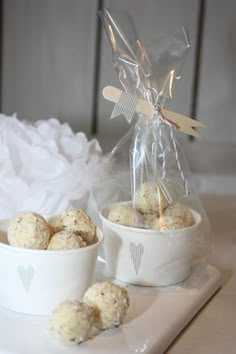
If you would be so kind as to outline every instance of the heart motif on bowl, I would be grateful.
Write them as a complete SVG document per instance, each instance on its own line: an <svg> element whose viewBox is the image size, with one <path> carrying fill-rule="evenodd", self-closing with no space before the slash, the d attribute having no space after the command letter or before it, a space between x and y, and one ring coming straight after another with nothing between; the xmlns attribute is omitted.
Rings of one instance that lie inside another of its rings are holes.
<svg viewBox="0 0 236 354"><path fill-rule="evenodd" d="M144 247L143 244L139 243L140 244L134 244L136 243L132 242L130 244L130 253L133 264L136 274L138 274L140 268L143 255L144 251Z"/></svg>
<svg viewBox="0 0 236 354"><path fill-rule="evenodd" d="M17 271L22 284L27 292L29 292L32 281L35 274L35 271L33 267L31 266L26 267L22 266L18 266Z"/></svg>

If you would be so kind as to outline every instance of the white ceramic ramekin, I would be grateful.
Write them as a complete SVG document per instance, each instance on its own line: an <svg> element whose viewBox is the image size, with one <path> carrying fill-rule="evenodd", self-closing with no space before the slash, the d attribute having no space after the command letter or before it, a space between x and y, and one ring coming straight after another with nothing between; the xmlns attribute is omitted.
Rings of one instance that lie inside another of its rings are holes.
<svg viewBox="0 0 236 354"><path fill-rule="evenodd" d="M67 299L80 298L91 284L95 273L98 248L104 238L100 230L96 233L98 241L94 244L83 248L68 250L35 250L13 247L8 244L6 233L10 219L0 220L0 305L9 309L21 313L37 315L48 315L58 303Z"/></svg>
<svg viewBox="0 0 236 354"><path fill-rule="evenodd" d="M176 284L184 280L190 275L195 241L197 239L202 218L196 211L191 210L195 221L194 225L181 229L161 231L124 226L107 220L107 217L112 205L101 209L100 216L102 220L104 239L104 250L106 262L106 271L113 277L125 282L136 285L147 286L164 286Z"/></svg>

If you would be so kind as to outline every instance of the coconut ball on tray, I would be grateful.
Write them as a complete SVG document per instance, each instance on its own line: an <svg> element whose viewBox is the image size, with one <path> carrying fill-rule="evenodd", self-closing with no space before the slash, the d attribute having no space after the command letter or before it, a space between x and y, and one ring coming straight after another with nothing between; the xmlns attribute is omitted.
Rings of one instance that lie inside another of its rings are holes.
<svg viewBox="0 0 236 354"><path fill-rule="evenodd" d="M12 219L9 225L8 232L8 240L10 245L23 248L34 249L46 249L48 245L51 234L51 230L45 219L40 215L36 213L30 212L28 213L24 213Z"/></svg>
<svg viewBox="0 0 236 354"><path fill-rule="evenodd" d="M94 242L96 238L96 227L89 216L81 209L67 209L60 217L61 223L65 231L71 231L77 234L82 237L85 242L89 245L93 243L95 243Z"/></svg>
<svg viewBox="0 0 236 354"><path fill-rule="evenodd" d="M158 216L169 204L163 192L161 187L158 185L153 185L150 183L143 183L137 191L136 196L136 207L140 212L144 214L147 213L154 213Z"/></svg>
<svg viewBox="0 0 236 354"><path fill-rule="evenodd" d="M86 242L78 235L77 235L71 231L65 231L67 230L63 231L60 231L54 234L51 238L48 246L48 250L57 250L74 249L84 247L86 246Z"/></svg>
<svg viewBox="0 0 236 354"><path fill-rule="evenodd" d="M67 300L62 303L56 306L49 320L50 326L50 330L54 337L68 345L75 345L87 340L91 337L92 329L94 321L94 311L91 307L84 303L78 300Z"/></svg>
<svg viewBox="0 0 236 354"><path fill-rule="evenodd" d="M123 321L129 306L129 299L128 292L123 288L115 284L105 281L93 285L88 289L84 296L83 301L84 302L93 307L96 312L95 325L98 328L103 330L119 326Z"/></svg>

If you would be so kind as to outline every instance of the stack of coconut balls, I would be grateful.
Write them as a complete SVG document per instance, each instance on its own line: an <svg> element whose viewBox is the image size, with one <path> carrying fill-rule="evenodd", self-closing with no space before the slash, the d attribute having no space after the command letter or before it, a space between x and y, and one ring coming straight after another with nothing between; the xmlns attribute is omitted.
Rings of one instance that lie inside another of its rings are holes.
<svg viewBox="0 0 236 354"><path fill-rule="evenodd" d="M54 250L73 249L88 246L96 242L97 241L96 234L96 227L89 216L81 209L69 209L59 216L47 222L44 217L39 214L30 212L28 213L24 213L16 217L10 222L8 230L8 240L10 245L12 246L31 249Z"/></svg>
<svg viewBox="0 0 236 354"><path fill-rule="evenodd" d="M68 300L58 305L54 310L50 318L50 330L55 337L64 343L70 345L78 344L92 337L93 328L104 330L120 326L123 322L125 316L129 305L129 297L126 289L107 281L93 284L88 290L81 301L77 300Z"/></svg>
<svg viewBox="0 0 236 354"><path fill-rule="evenodd" d="M114 204L109 212L108 219L113 222L127 226L132 226L163 231L167 230L178 229L191 226L194 224L194 219L191 210L183 204L176 202L169 203L160 185L152 185L149 183L143 183L137 191L135 198L135 208L132 202L127 202Z"/></svg>

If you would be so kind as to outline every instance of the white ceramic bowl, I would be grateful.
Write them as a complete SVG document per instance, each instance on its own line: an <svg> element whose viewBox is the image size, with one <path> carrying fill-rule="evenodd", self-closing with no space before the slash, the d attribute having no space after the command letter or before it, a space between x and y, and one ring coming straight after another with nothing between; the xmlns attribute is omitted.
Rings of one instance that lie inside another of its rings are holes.
<svg viewBox="0 0 236 354"><path fill-rule="evenodd" d="M83 248L68 250L38 250L19 248L8 245L7 236L6 237L9 221L10 219L0 220L0 305L14 311L27 314L42 315L48 315L58 303L69 298L80 298L91 284L94 276L98 249L103 239L101 231L96 232L98 241L94 244Z"/></svg>
<svg viewBox="0 0 236 354"><path fill-rule="evenodd" d="M190 275L195 241L198 235L202 217L195 211L191 209L195 222L193 226L180 229L162 231L137 228L125 226L109 221L107 217L112 206L101 209L100 216L102 220L104 239L104 250L106 262L106 271L112 276L120 280L131 284L145 286L164 286L176 284L184 280Z"/></svg>

